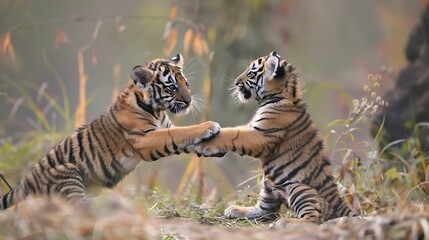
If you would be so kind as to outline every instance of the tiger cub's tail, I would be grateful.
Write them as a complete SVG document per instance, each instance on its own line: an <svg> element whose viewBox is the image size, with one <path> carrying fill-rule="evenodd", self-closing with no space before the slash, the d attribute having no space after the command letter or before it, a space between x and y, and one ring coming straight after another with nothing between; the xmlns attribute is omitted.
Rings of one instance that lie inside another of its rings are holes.
<svg viewBox="0 0 429 240"><path fill-rule="evenodd" d="M14 205L14 196L17 190L13 189L12 190L1 197L0 198L0 210L4 210L8 208L13 205Z"/></svg>

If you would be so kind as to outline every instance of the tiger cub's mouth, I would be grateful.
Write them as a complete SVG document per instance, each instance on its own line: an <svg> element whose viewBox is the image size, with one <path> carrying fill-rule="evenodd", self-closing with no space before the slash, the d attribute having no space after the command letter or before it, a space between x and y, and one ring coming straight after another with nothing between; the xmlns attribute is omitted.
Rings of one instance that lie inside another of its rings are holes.
<svg viewBox="0 0 429 240"><path fill-rule="evenodd" d="M251 98L252 94L251 90L246 88L243 84L239 84L238 86L237 84L237 91L238 89L237 93L240 100L240 101L245 102L249 99Z"/></svg>
<svg viewBox="0 0 429 240"><path fill-rule="evenodd" d="M189 109L189 107L192 105L182 102L179 101L174 103L169 107L169 111L175 114L184 114L188 113Z"/></svg>

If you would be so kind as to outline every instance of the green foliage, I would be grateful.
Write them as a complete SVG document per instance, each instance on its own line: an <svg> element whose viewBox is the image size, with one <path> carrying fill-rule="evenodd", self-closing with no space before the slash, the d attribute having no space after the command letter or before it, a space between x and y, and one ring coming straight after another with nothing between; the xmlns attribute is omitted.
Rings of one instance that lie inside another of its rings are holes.
<svg viewBox="0 0 429 240"><path fill-rule="evenodd" d="M4 174L7 179L12 179L16 182L20 177L22 172L27 169L33 164L39 160L47 150L71 133L73 118L70 113L69 102L63 82L59 78L58 83L63 94L62 104L45 91L47 85L43 85L38 88L32 85L19 85L12 79L5 75L0 76L10 87L16 90L21 94L23 101L21 105L32 113L33 117L29 117L29 122L33 124L33 129L20 135L18 141L14 140L10 137L4 137L0 136L0 171ZM46 106L42 107L37 104L38 100L31 96L33 92L39 96L37 97L46 101ZM52 117L58 115L62 118L58 120L63 127L58 127L55 118L48 118L50 112ZM50 109L51 105L53 109L51 112L42 109ZM5 188L5 182L0 184Z"/></svg>

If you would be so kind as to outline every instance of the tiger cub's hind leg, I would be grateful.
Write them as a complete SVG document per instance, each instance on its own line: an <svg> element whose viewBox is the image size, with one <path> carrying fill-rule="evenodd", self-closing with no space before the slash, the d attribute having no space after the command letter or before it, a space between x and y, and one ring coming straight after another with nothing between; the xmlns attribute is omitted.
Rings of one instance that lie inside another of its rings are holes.
<svg viewBox="0 0 429 240"><path fill-rule="evenodd" d="M279 212L282 203L278 196L273 193L273 191L262 183L261 185L261 189L258 201L256 205L250 207L246 207L235 205L228 207L224 212L225 217L230 218L248 218L250 219L269 215L275 213Z"/></svg>
<svg viewBox="0 0 429 240"><path fill-rule="evenodd" d="M42 188L42 193L48 194L52 193L57 194L65 198L67 201L72 203L86 200L85 188L84 183L83 174L78 167L72 164L66 164L62 165L59 165L52 168L46 169L38 174L40 178L33 182L46 182Z"/></svg>
<svg viewBox="0 0 429 240"><path fill-rule="evenodd" d="M279 220L275 224L277 228L283 228L290 224L299 223L311 223L320 224L324 222L324 216L329 210L329 206L324 199L319 196L317 190L308 185L300 183L289 183L282 189L278 188L279 192L283 195L291 209L293 210L296 218L283 218Z"/></svg>

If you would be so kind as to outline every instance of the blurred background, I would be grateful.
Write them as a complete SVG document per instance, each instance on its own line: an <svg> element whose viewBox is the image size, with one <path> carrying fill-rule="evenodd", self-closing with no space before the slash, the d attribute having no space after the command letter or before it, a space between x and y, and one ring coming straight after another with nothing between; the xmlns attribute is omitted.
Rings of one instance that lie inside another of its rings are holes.
<svg viewBox="0 0 429 240"><path fill-rule="evenodd" d="M188 125L207 120L218 121L223 127L246 124L258 106L254 103L239 105L233 101L228 90L232 86L233 80L246 67L250 60L267 54L274 50L300 69L309 110L326 143L329 156L336 145L335 130L331 123L337 119L347 119L350 113L353 99L359 99L366 94L363 88L368 82L368 74L381 76L377 94L381 95L394 88L398 72L406 66L405 48L409 35L420 20L427 0L360 1L348 0L303 1L293 0L267 0L211 1L191 0L147 1L129 0L125 1L101 0L50 1L2 0L0 4L0 149L0 170L13 183L51 147L70 133L76 126L90 121L106 111L112 100L125 85L132 67L157 58L170 58L180 51L185 57L185 72L190 82L192 92L203 105L197 113L182 117L172 116L177 125ZM241 158L234 154L228 154L223 158L200 159L190 155L177 156L151 163L143 163L118 188L133 191L156 187L179 193L195 187L201 194L223 196L236 193L236 189L257 185L259 162L250 158ZM354 137L368 145L373 144L367 120L362 120ZM1 192L8 191L3 185Z"/></svg>

